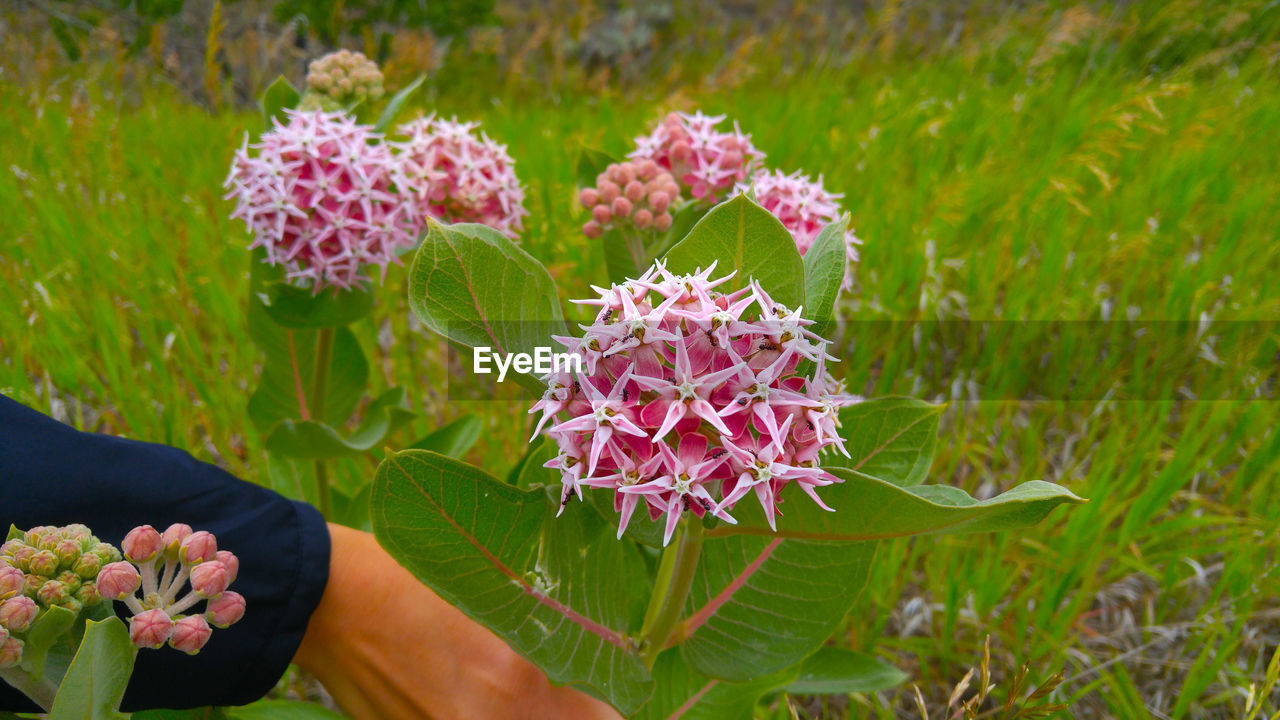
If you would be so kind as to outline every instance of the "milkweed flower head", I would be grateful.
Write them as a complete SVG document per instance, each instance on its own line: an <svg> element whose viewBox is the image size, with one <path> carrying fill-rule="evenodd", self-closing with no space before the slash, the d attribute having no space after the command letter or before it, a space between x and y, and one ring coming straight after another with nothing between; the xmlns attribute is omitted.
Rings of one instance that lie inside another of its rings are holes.
<svg viewBox="0 0 1280 720"><path fill-rule="evenodd" d="M725 116L709 116L697 111L692 114L677 112L668 115L649 135L636 138L636 149L627 156L637 160L650 160L674 176L695 200L712 205L725 198L737 183L744 181L760 164L765 155L751 143L750 135L742 133L735 122L731 131L718 131L717 126L725 120Z"/></svg>
<svg viewBox="0 0 1280 720"><path fill-rule="evenodd" d="M840 218L844 212L838 202L844 196L825 190L821 175L816 181L799 171L789 175L780 170L759 170L751 177L749 183L740 183L737 188L738 192L745 192L750 188L754 193L756 202L778 218L792 235L802 256L806 254L824 227ZM852 264L858 261L859 256L857 246L863 243L850 227L844 234L846 261L843 289L849 289L852 284Z"/></svg>
<svg viewBox="0 0 1280 720"><path fill-rule="evenodd" d="M300 108L306 110L322 109L332 111L339 110L361 100L376 100L384 94L383 76L377 65L362 53L343 49L323 56L311 62L306 76L307 90L300 104Z"/></svg>
<svg viewBox="0 0 1280 720"><path fill-rule="evenodd" d="M793 482L824 508L816 490L837 480L820 468L821 454L829 447L845 451L837 431L838 409L858 401L827 373L827 342L807 329L811 322L775 301L757 282L730 293L720 289L733 275L711 278L715 266L691 275L677 275L658 265L639 278L598 291L598 297L576 302L600 308L593 324L582 326L583 336L555 338L583 362L580 372L555 372L544 378L548 388L529 413L541 413L534 435L544 430L557 445L559 454L545 465L560 470L562 481L561 508L586 487L613 490L621 537L637 507L644 507L651 519L665 518L665 543L669 541L682 515L712 515L733 524L732 508L749 493L757 496L772 527L778 512L778 492ZM812 361L812 374L797 372L802 360Z"/></svg>
<svg viewBox="0 0 1280 720"><path fill-rule="evenodd" d="M583 226L583 232L590 238L599 238L606 228L629 225L641 230L666 231L672 224L672 207L680 201L680 189L672 175L649 159L610 164L605 172L598 175L596 187L582 189L579 194L580 202L592 218Z"/></svg>
<svg viewBox="0 0 1280 720"><path fill-rule="evenodd" d="M213 626L224 628L238 621L244 615L245 601L241 595L228 589L238 573L239 561L231 551L218 549L216 539L211 533L193 530L185 524L173 524L163 534L147 524L132 530L125 538L125 559L104 566L97 578L97 590L103 598L124 603L132 613L129 623L131 640L139 648L159 648L166 644L189 654L196 654L210 638ZM201 603L205 603L203 611L194 611Z"/></svg>
<svg viewBox="0 0 1280 720"><path fill-rule="evenodd" d="M505 146L494 141L482 132L477 134L478 123L465 123L440 119L432 115L399 126L397 133L409 139L393 144L397 148L398 169L403 186L414 199L417 211L414 221L420 229L429 217L448 223L480 223L495 229L512 238L516 237L521 229L521 221L528 213L523 206L524 192L514 171L514 163Z"/></svg>
<svg viewBox="0 0 1280 720"><path fill-rule="evenodd" d="M416 237L413 203L396 188L396 160L380 136L343 113L286 110L288 122L273 121L275 126L250 147L247 139L235 156L225 185L229 190L226 197L237 202L231 217L243 220L254 237L251 248L264 247L267 263L284 265L288 279L312 283L316 292L327 287L347 289L362 283L361 271L367 266L376 265L382 270L397 259L397 251L414 245Z"/></svg>
<svg viewBox="0 0 1280 720"><path fill-rule="evenodd" d="M41 614L54 607L63 608L77 614L98 604L102 599L97 590L96 578L102 567L120 559L120 552L112 545L102 542L83 524L74 524L61 527L41 526L25 531L11 531L9 539L0 546L0 670L20 663L30 629Z"/></svg>

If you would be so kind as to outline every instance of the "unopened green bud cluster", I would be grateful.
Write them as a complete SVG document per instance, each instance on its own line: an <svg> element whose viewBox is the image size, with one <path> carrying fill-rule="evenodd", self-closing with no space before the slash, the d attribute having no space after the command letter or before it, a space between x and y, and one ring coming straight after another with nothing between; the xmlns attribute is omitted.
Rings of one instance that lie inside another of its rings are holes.
<svg viewBox="0 0 1280 720"><path fill-rule="evenodd" d="M332 112L343 109L358 101L379 99L384 93L382 73L374 62L361 53L344 49L324 56L310 63L306 77L307 89L299 106L302 110L323 110Z"/></svg>
<svg viewBox="0 0 1280 720"><path fill-rule="evenodd" d="M120 551L112 545L101 541L83 524L73 524L64 527L40 526L24 532L11 530L8 541L0 545L0 565L15 568L26 574L25 586L22 593L38 601L44 607L55 605L77 612L100 601L94 582L102 566L121 559Z"/></svg>
<svg viewBox="0 0 1280 720"><path fill-rule="evenodd" d="M121 559L120 551L112 545L102 542L83 524L73 524L64 527L40 526L24 532L11 527L7 541L0 545L0 668L13 666L21 659L26 633L40 614L50 607L59 607L78 613L103 601L97 589L96 580L101 567Z"/></svg>

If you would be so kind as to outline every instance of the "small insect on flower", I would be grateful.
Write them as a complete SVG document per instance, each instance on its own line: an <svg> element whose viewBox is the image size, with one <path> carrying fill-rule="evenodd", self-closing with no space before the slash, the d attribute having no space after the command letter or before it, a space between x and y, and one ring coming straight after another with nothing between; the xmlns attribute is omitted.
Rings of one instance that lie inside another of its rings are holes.
<svg viewBox="0 0 1280 720"><path fill-rule="evenodd" d="M691 275L675 275L659 265L637 279L607 289L597 288L600 297L578 302L602 307L599 318L580 338L555 338L573 352L586 356L575 383L564 373L547 376L549 390L530 412L542 412L538 427L557 443L559 454L545 465L562 471L563 501L582 496L582 487L613 489L621 536L641 502L654 520L665 515L665 542L669 542L682 515L710 515L735 523L728 511L749 491L757 496L773 524L778 494L785 485L795 483L824 508L814 489L837 481L812 461L827 447L843 448L835 427L838 408L856 401L826 375L826 341L803 328L811 322L777 304L757 282L729 294L718 289L733 276L711 278L714 266ZM803 359L817 363L810 375L797 372ZM809 421L820 431L797 431Z"/></svg>

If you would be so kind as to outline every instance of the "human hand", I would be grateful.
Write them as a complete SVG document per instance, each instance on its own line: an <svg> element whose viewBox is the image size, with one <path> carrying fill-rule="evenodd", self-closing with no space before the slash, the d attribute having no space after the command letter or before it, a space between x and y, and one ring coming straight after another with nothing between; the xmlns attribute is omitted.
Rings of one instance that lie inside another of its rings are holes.
<svg viewBox="0 0 1280 720"><path fill-rule="evenodd" d="M552 685L543 673L491 632L447 603L395 562L369 534L330 523L332 546L329 582L295 658L298 665L318 678L346 713L359 720L526 718L532 720L567 718L614 720L620 717L610 706L571 688Z"/></svg>

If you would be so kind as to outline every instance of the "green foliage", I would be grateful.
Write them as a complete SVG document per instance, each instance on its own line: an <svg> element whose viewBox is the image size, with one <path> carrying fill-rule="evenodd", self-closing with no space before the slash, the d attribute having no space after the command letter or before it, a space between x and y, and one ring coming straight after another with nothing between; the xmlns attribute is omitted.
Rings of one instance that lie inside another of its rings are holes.
<svg viewBox="0 0 1280 720"><path fill-rule="evenodd" d="M526 252L500 233L485 226L473 224L442 225L431 221L429 230L414 257L409 278L409 305L426 327L456 343L470 348L489 347L495 353L533 353L536 347L546 345L552 335L566 333L556 285L544 267ZM512 371L514 378L537 393L543 390L541 383L529 375Z"/></svg>
<svg viewBox="0 0 1280 720"><path fill-rule="evenodd" d="M269 129L273 127L273 119L282 123L288 122L284 110L297 107L301 97L299 93L285 77L280 76L265 89L260 102L262 115L263 127Z"/></svg>
<svg viewBox="0 0 1280 720"><path fill-rule="evenodd" d="M279 21L287 22L295 18L304 18L310 28L325 45L334 45L346 35L360 36L365 33L378 33L385 36L390 28L426 28L441 36L452 36L460 34L472 27L494 21L494 0L449 0L430 2L417 2L413 0L389 0L385 3L374 0L355 0L338 4L317 0L277 0L272 11Z"/></svg>
<svg viewBox="0 0 1280 720"><path fill-rule="evenodd" d="M844 233L848 225L848 216L827 225L819 234L802 258L805 281L804 316L815 323L809 329L821 337L829 337L836 303L844 277L846 264L846 252Z"/></svg>
<svg viewBox="0 0 1280 720"><path fill-rule="evenodd" d="M373 306L373 293L359 289L347 291L331 290L315 293L310 289L300 287L277 281L268 285L259 297L264 311L273 322L281 327L292 330L315 329L344 326L368 316Z"/></svg>
<svg viewBox="0 0 1280 720"><path fill-rule="evenodd" d="M411 82L395 93L387 103L374 126L375 132L386 133L393 130L397 118L411 97L428 78L424 75L420 75Z"/></svg>
<svg viewBox="0 0 1280 720"><path fill-rule="evenodd" d="M870 476L905 487L920 484L927 474L937 445L939 416L943 408L914 398L884 396L844 408L840 411L839 421L848 456L832 451L824 461L824 467L842 467L854 469Z"/></svg>
<svg viewBox="0 0 1280 720"><path fill-rule="evenodd" d="M751 279L758 281L774 300L792 309L803 306L805 288L804 267L793 238L777 218L744 195L738 195L714 208L699 220L682 240L677 243L666 253L665 261L669 270L676 273L691 273L700 268L708 268L715 261L718 274L737 270L734 278L720 288L727 291L747 286Z"/></svg>
<svg viewBox="0 0 1280 720"><path fill-rule="evenodd" d="M635 712L651 693L652 681L627 633L634 624L633 602L645 595L644 566L636 547L616 541L610 528L591 509L574 502L559 519L542 491L523 491L504 484L476 467L430 452L411 450L391 455L378 467L371 504L374 532L388 552L447 601L486 626L540 666L554 682L583 684L625 712Z"/></svg>
<svg viewBox="0 0 1280 720"><path fill-rule="evenodd" d="M340 720L343 716L315 703L286 700L262 700L251 704L230 709L229 720Z"/></svg>
<svg viewBox="0 0 1280 720"><path fill-rule="evenodd" d="M118 711L119 705L132 674L136 650L130 640L128 629L120 618L112 617L100 622L88 621L83 640L63 679L48 720L122 720L129 716Z"/></svg>
<svg viewBox="0 0 1280 720"><path fill-rule="evenodd" d="M307 459L327 459L362 453L376 448L389 435L412 419L413 414L402 407L405 391L401 388L392 388L373 400L365 412L363 420L357 429L345 438L335 429L323 423L314 421L283 419L278 422L267 436L266 445L268 451L291 457Z"/></svg>
<svg viewBox="0 0 1280 720"><path fill-rule="evenodd" d="M797 676L784 688L788 693L813 695L830 694L865 693L890 689L907 680L907 675L900 670L870 655L832 646L827 646L820 649L801 664Z"/></svg>
<svg viewBox="0 0 1280 720"><path fill-rule="evenodd" d="M417 449L426 450L454 458L461 458L475 443L480 437L484 421L478 416L469 414L461 417L437 429L425 437L410 445L408 449Z"/></svg>

